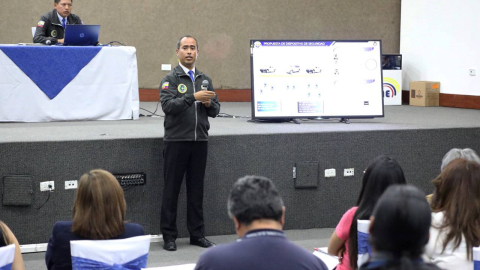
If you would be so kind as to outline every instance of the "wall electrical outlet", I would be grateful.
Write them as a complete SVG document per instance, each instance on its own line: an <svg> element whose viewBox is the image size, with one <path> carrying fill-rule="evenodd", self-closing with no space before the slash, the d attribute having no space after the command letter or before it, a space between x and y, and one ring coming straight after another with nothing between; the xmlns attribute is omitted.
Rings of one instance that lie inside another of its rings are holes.
<svg viewBox="0 0 480 270"><path fill-rule="evenodd" d="M476 76L476 69L469 69L469 75L472 76Z"/></svg>
<svg viewBox="0 0 480 270"><path fill-rule="evenodd" d="M334 169L326 169L325 172L325 176L326 178L335 177L336 175L336 170Z"/></svg>
<svg viewBox="0 0 480 270"><path fill-rule="evenodd" d="M171 66L173 65L169 64L162 64L161 67L162 71L169 71L173 68Z"/></svg>
<svg viewBox="0 0 480 270"><path fill-rule="evenodd" d="M45 182L40 182L40 190L41 192L46 191L52 191L56 188L54 186L54 181L43 181Z"/></svg>
<svg viewBox="0 0 480 270"><path fill-rule="evenodd" d="M344 175L345 177L350 176L354 176L354 168L345 168L344 171Z"/></svg>
<svg viewBox="0 0 480 270"><path fill-rule="evenodd" d="M69 180L65 181L65 190L72 189L76 189L78 188L78 184L77 180Z"/></svg>

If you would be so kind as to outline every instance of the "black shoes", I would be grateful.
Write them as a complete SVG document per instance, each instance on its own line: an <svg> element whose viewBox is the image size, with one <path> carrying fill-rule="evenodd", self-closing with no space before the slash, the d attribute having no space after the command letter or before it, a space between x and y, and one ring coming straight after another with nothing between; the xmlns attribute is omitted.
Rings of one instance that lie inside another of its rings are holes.
<svg viewBox="0 0 480 270"><path fill-rule="evenodd" d="M208 248L216 245L212 242L205 238L195 239L190 238L190 244L193 245L195 245L204 248Z"/></svg>
<svg viewBox="0 0 480 270"><path fill-rule="evenodd" d="M165 243L164 244L163 249L167 251L176 251L177 249L176 245L175 240L167 240L163 242Z"/></svg>
<svg viewBox="0 0 480 270"><path fill-rule="evenodd" d="M205 238L201 238L199 239L190 239L190 243L191 245L195 245L204 248L208 248L216 245L212 242ZM167 251L175 251L177 250L177 246L176 245L175 240L165 240L164 242L163 249Z"/></svg>

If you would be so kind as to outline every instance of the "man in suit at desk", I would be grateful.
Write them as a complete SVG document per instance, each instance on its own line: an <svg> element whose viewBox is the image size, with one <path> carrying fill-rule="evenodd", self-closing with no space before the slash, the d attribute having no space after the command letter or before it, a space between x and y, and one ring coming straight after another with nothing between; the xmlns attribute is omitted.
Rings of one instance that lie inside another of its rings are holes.
<svg viewBox="0 0 480 270"><path fill-rule="evenodd" d="M285 219L285 207L277 189L270 179L258 176L245 176L235 183L228 199L228 211L235 224L236 232L240 239L233 243L225 245L221 245L211 249L202 254L196 266L195 270L206 270L225 269L236 270L247 269L251 270L270 269L280 270L303 269L328 270L326 265L317 257L298 246L287 240L282 230Z"/></svg>
<svg viewBox="0 0 480 270"><path fill-rule="evenodd" d="M40 20L37 25L36 31L32 42L37 43L50 44L63 43L64 39L66 25L83 24L82 20L75 14L71 13L72 7L72 0L54 0L54 10L49 12L42 16Z"/></svg>

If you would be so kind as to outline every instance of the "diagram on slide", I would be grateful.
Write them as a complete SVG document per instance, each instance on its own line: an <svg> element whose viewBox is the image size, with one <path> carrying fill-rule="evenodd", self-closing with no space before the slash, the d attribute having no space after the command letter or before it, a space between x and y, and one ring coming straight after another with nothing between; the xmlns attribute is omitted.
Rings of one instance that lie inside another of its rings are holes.
<svg viewBox="0 0 480 270"><path fill-rule="evenodd" d="M358 117L383 116L383 93L381 64L381 41L266 41L258 40L251 42L252 87L253 97L252 101L254 117L286 117L299 118L303 117L342 116Z"/></svg>

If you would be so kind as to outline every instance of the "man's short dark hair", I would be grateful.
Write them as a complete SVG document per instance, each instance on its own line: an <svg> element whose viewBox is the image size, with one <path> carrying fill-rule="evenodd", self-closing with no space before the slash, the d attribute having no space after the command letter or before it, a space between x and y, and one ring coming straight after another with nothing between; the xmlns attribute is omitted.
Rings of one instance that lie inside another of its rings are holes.
<svg viewBox="0 0 480 270"><path fill-rule="evenodd" d="M228 201L228 210L230 217L235 217L239 222L248 226L255 220L264 219L268 219L277 221L281 220L283 212L283 201L277 189L272 181L266 177L258 176L245 176L245 177L238 179L231 190Z"/></svg>
<svg viewBox="0 0 480 270"><path fill-rule="evenodd" d="M186 35L182 37L178 40L177 45L177 49L180 49L181 41L185 38L193 38L196 42L196 47L198 52L199 48L199 45L197 39L195 37L188 35Z"/></svg>
<svg viewBox="0 0 480 270"><path fill-rule="evenodd" d="M54 3L57 4L62 0L54 0ZM73 0L70 1L73 3Z"/></svg>

